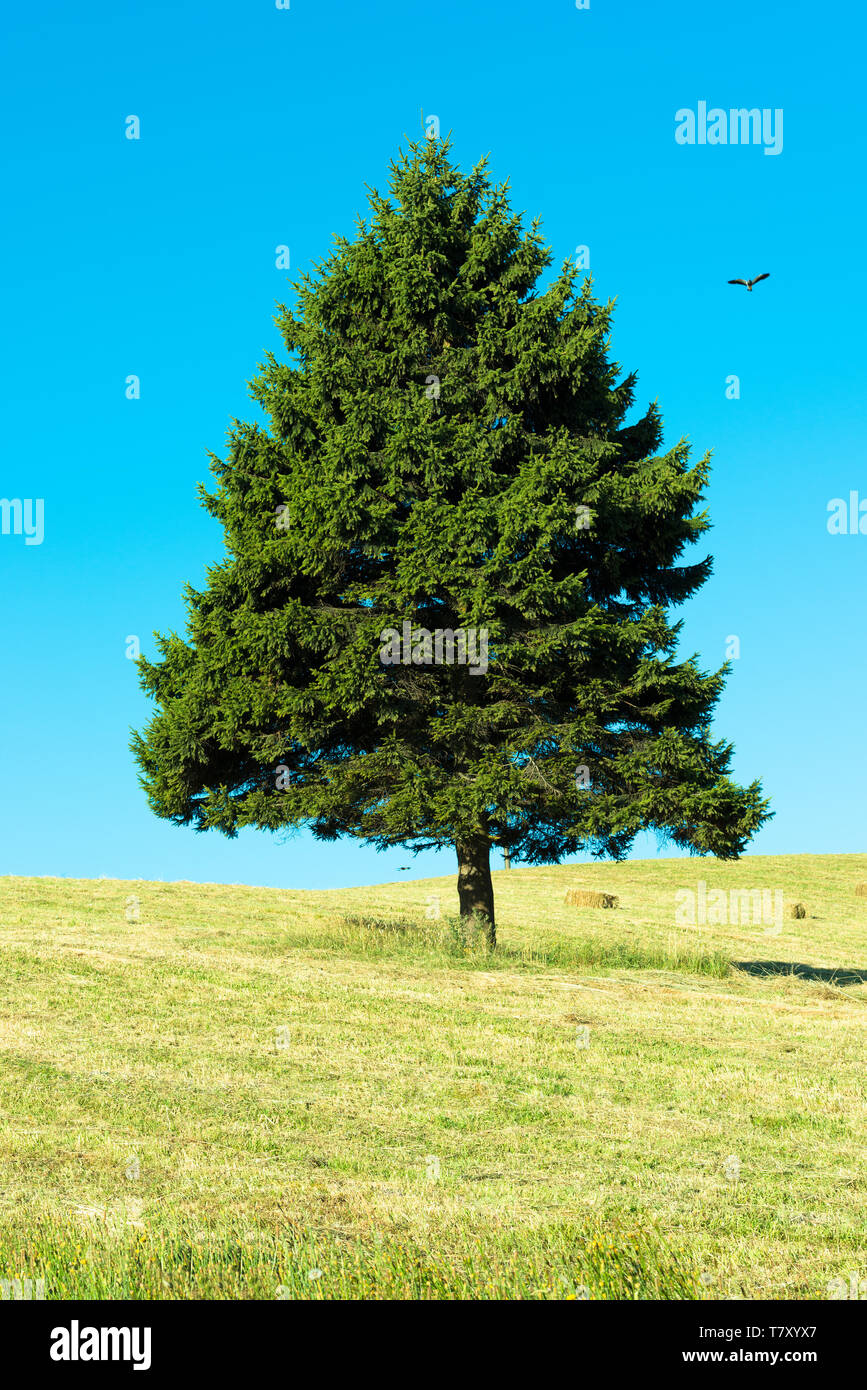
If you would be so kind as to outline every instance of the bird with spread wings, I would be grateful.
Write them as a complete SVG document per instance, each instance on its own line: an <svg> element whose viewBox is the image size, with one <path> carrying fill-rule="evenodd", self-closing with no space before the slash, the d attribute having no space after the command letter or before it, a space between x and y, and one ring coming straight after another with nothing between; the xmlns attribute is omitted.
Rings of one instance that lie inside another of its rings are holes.
<svg viewBox="0 0 867 1390"><path fill-rule="evenodd" d="M751 292L754 285L763 280L769 277L770 273L766 272L757 276L752 279L735 279L727 281L730 284L746 286L748 292Z"/></svg>

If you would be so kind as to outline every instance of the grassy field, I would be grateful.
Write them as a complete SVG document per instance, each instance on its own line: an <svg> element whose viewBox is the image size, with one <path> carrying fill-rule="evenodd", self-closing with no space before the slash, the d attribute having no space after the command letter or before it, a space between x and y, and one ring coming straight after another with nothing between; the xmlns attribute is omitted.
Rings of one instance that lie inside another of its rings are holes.
<svg viewBox="0 0 867 1390"><path fill-rule="evenodd" d="M317 893L175 883L0 878L0 1276L6 1298L43 1279L45 1298L828 1298L830 1280L867 1281L864 1093L867 1010L867 900L853 890L867 879L867 855L642 862L503 871L495 874L500 947L494 956L458 926L453 878ZM804 902L807 917L768 924L677 926L675 893L709 887L782 889L785 903ZM610 910L566 906L565 891L576 886L616 893L620 906Z"/></svg>

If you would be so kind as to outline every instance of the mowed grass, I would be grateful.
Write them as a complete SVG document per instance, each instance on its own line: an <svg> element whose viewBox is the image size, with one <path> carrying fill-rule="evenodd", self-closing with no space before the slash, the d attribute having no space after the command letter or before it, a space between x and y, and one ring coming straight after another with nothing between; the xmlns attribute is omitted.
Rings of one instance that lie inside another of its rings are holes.
<svg viewBox="0 0 867 1390"><path fill-rule="evenodd" d="M867 1016L867 901L853 891L867 876L867 855L637 862L496 872L500 948L493 956L459 925L453 878L318 893L176 883L0 878L0 1280L44 1279L46 1298L827 1298L830 1280L867 1280L864 1077ZM804 919L695 927L677 926L675 893L702 881L711 889L767 888L808 906ZM616 893L616 910L568 907L563 897L574 886Z"/></svg>

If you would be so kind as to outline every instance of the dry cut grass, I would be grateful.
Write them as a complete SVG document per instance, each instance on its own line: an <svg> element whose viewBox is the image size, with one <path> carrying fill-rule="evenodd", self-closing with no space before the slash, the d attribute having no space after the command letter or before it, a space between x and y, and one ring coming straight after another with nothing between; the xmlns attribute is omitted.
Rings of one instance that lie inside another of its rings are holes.
<svg viewBox="0 0 867 1390"><path fill-rule="evenodd" d="M831 1279L866 1279L864 1137L867 904L854 890L867 876L864 855L526 868L496 873L500 947L494 955L458 922L453 879L316 893L177 883L0 879L0 1108L0 1280L44 1279L46 1297L553 1298L827 1297ZM676 895L702 881L711 889L766 888L809 906L801 919L683 925ZM618 908L573 908L563 900L570 889L614 894Z"/></svg>

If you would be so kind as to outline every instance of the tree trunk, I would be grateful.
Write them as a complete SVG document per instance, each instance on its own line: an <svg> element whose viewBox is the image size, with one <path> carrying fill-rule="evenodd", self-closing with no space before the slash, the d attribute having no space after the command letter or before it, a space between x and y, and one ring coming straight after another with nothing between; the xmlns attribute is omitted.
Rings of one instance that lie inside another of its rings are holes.
<svg viewBox="0 0 867 1390"><path fill-rule="evenodd" d="M510 849L503 848L504 868L508 870L511 868L511 856Z"/></svg>
<svg viewBox="0 0 867 1390"><path fill-rule="evenodd" d="M486 837L478 836L455 844L459 864L458 889L461 919L476 917L484 926L489 945L493 948L496 944L493 886L490 869L490 842Z"/></svg>

